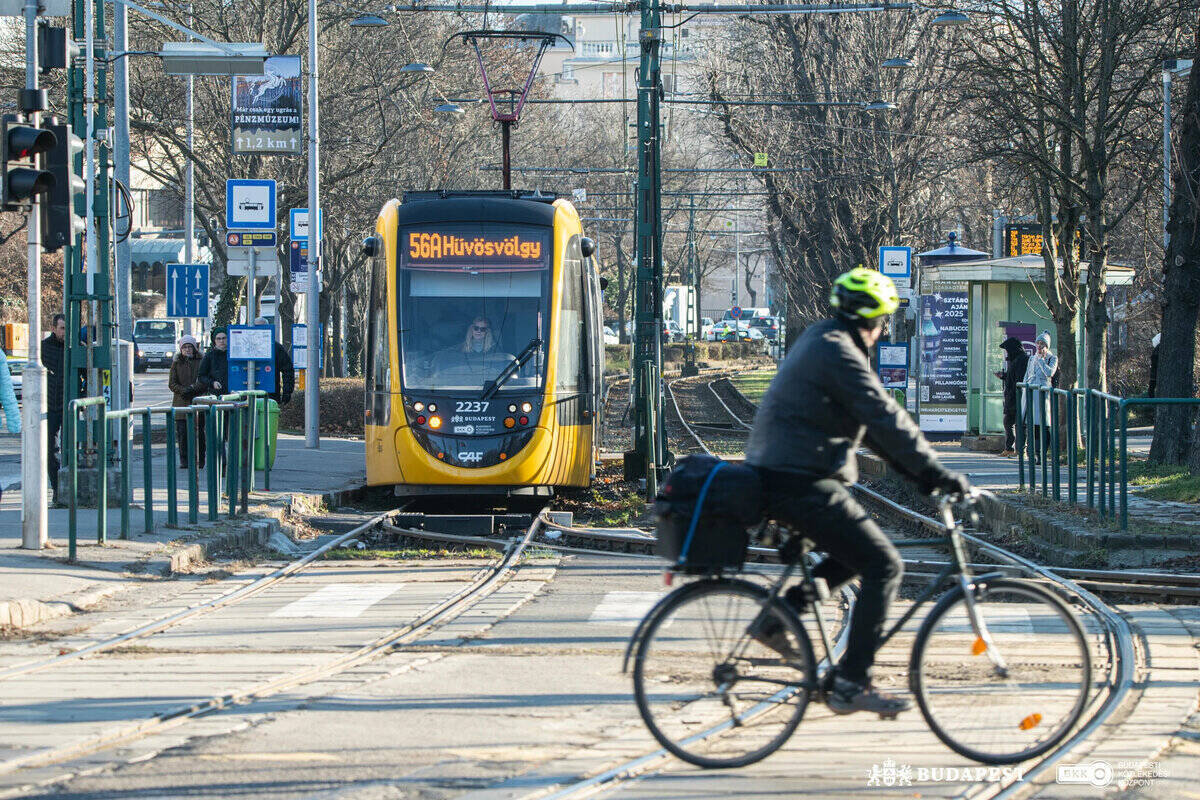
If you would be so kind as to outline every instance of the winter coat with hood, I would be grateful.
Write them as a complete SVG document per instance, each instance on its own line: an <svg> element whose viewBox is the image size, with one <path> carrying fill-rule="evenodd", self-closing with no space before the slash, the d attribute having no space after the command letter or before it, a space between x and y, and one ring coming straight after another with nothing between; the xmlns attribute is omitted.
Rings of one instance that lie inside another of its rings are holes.
<svg viewBox="0 0 1200 800"><path fill-rule="evenodd" d="M194 398L207 392L208 387L200 380L200 368L202 360L196 339L188 334L180 339L178 350L171 365L168 382L168 386L173 393L172 406L178 407L191 405ZM183 346L190 343L194 351L191 357L183 355Z"/></svg>
<svg viewBox="0 0 1200 800"><path fill-rule="evenodd" d="M1006 413L1015 411L1017 402L1017 384L1023 381L1028 365L1029 356L1020 341L1014 337L1009 337L1000 346L1006 353L1006 368L1003 380L1003 405Z"/></svg>

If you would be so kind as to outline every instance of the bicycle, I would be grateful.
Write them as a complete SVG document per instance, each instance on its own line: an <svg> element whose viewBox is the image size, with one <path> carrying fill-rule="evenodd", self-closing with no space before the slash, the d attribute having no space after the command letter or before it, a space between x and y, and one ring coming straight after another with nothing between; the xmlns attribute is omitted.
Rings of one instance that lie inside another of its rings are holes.
<svg viewBox="0 0 1200 800"><path fill-rule="evenodd" d="M804 539L799 562L785 565L779 577L767 586L717 570L666 595L640 623L626 651L626 667L632 656L635 698L640 715L658 742L671 753L699 767L741 767L765 758L783 745L796 729L810 702L825 700L824 675L838 660L819 601L829 593L810 572L811 542ZM995 573L972 576L954 507L975 502L979 495L938 497L938 508L951 555L950 562L881 638L879 648L890 641L947 580L954 580L924 619L915 638L909 662L909 687L931 731L954 752L986 764L1012 764L1043 754L1065 738L1082 715L1092 680L1090 650L1079 620L1062 599L1036 583ZM784 585L799 570L825 656L819 669L807 628L781 595ZM791 652L785 657L750 636L772 615L785 629Z"/></svg>

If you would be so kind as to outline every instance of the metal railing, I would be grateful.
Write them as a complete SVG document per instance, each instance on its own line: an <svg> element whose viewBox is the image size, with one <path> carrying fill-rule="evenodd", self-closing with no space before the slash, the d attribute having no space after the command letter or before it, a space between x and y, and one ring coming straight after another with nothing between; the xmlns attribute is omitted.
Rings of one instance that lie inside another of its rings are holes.
<svg viewBox="0 0 1200 800"><path fill-rule="evenodd" d="M1022 382L1017 384L1019 404L1016 429L1019 489L1026 490L1026 462L1028 457L1028 490L1037 492L1039 471L1042 495L1062 501L1065 481L1067 501L1079 503L1078 441L1082 433L1086 481L1086 505L1097 510L1102 519L1117 521L1121 530L1128 528L1128 425L1130 409L1139 406L1182 405L1200 406L1200 398L1124 398L1094 389L1067 390L1033 386ZM1067 473L1064 482L1061 467L1065 448ZM1079 398L1083 398L1081 418Z"/></svg>
<svg viewBox="0 0 1200 800"><path fill-rule="evenodd" d="M139 408L109 411L104 397L79 398L70 402L65 426L71 426L71 437L63 436L69 474L68 561L76 561L77 548L80 457L85 448L74 445L85 441L86 424L93 424L95 448L97 519L97 543L106 544L108 531L109 423L117 423L117 450L121 492L120 539L131 538L131 504L134 496L131 419L140 416L142 439L142 488L145 533L154 531L153 415L163 415L166 423L166 527L179 526L177 419L186 421L188 524L199 522L200 505L197 419L203 419L205 435L208 521L218 520L220 500L220 476L225 475L224 495L228 498L228 517L237 516L239 498L243 515L248 512L249 493L255 489L256 433L261 430L265 441L269 428L267 393L261 390L239 392L231 395L197 397L189 407ZM263 441L263 489L270 489L271 443Z"/></svg>

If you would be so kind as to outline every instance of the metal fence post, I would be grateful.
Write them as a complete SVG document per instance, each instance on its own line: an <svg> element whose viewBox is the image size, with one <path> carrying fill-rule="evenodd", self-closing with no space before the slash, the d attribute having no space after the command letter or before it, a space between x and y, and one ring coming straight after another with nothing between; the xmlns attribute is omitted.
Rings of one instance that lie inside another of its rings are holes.
<svg viewBox="0 0 1200 800"><path fill-rule="evenodd" d="M176 421L178 412L173 406L167 413L166 447L167 451L166 470L167 498L167 526L173 528L178 527L177 488L177 473L174 453L177 449Z"/></svg>
<svg viewBox="0 0 1200 800"><path fill-rule="evenodd" d="M239 418L239 429L242 434L242 442L239 451L239 459L245 459L240 466L242 480L240 488L242 514L248 514L248 497L253 488L254 478L254 449L253 426L254 418L252 412L251 401L248 399L245 407L237 410Z"/></svg>
<svg viewBox="0 0 1200 800"><path fill-rule="evenodd" d="M220 446L218 442L215 409L210 406L205 408L206 434L208 442L206 459L207 465L208 521L215 521L218 516L218 508L219 496L217 468L220 460Z"/></svg>
<svg viewBox="0 0 1200 800"><path fill-rule="evenodd" d="M1042 497L1049 497L1049 476L1047 470L1047 460L1048 450L1046 418L1047 410L1044 389L1040 386L1036 388L1038 416L1042 422L1038 425L1037 438L1038 462L1040 466L1042 489Z"/></svg>
<svg viewBox="0 0 1200 800"><path fill-rule="evenodd" d="M132 483L130 465L130 423L129 412L125 410L120 418L119 428L121 440L119 444L119 456L121 460L121 484L122 488L121 509L121 526L120 539L129 540L131 533L130 507L132 500Z"/></svg>
<svg viewBox="0 0 1200 800"><path fill-rule="evenodd" d="M228 499L228 517L236 517L237 509L239 453L239 443L240 432L238 428L238 418L236 414L225 413L225 417L228 428L228 455L226 463L226 492Z"/></svg>
<svg viewBox="0 0 1200 800"><path fill-rule="evenodd" d="M1106 495L1108 478L1107 473L1108 439L1106 435L1107 427L1107 402L1098 395L1096 399L1097 415L1097 429L1099 450L1098 457L1098 479L1097 500L1101 518L1105 518L1107 514L1107 502Z"/></svg>
<svg viewBox="0 0 1200 800"><path fill-rule="evenodd" d="M1078 436L1077 401L1077 395L1069 391L1066 395L1069 416L1068 433L1069 446L1068 453L1068 470L1070 477L1070 482L1068 490L1068 499L1071 504L1077 504L1078 500L1077 448Z"/></svg>
<svg viewBox="0 0 1200 800"><path fill-rule="evenodd" d="M1049 396L1050 405L1053 458L1053 471L1052 482L1055 501L1061 501L1060 451L1059 408L1057 390L1051 389Z"/></svg>
<svg viewBox="0 0 1200 800"><path fill-rule="evenodd" d="M151 533L154 529L153 491L152 446L152 411L147 408L142 410L143 449L144 515L144 533Z"/></svg>
<svg viewBox="0 0 1200 800"><path fill-rule="evenodd" d="M75 562L77 553L77 513L78 491L78 469L79 447L71 446L67 448L69 452L69 506L68 529L69 542L68 547L68 558L69 562ZM68 406L68 419L67 424L71 430L71 441L76 442L80 441L79 430L79 400L72 400Z"/></svg>
<svg viewBox="0 0 1200 800"><path fill-rule="evenodd" d="M270 402L269 398L263 398L262 407L262 432L264 443L264 491L270 491L270 474L272 462L272 439L270 435L270 419L269 408Z"/></svg>
<svg viewBox="0 0 1200 800"><path fill-rule="evenodd" d="M1122 530L1126 530L1128 526L1128 500L1127 495L1128 473L1127 430L1129 408L1123 399L1119 405L1120 445L1120 510L1119 525Z"/></svg>
<svg viewBox="0 0 1200 800"><path fill-rule="evenodd" d="M1113 407L1109 398L1110 408L1108 416L1109 427L1108 431L1109 447L1109 519L1115 519L1117 510L1117 489L1118 473L1117 464L1118 454L1116 450L1117 442L1117 426L1119 411L1119 406Z"/></svg>
<svg viewBox="0 0 1200 800"><path fill-rule="evenodd" d="M97 447L97 481L98 526L97 537L98 543L103 544L107 543L107 471L108 449L108 435L106 422L107 414L106 402L102 402L98 404L97 433L96 437Z"/></svg>
<svg viewBox="0 0 1200 800"><path fill-rule="evenodd" d="M644 365L644 379L647 388L645 393L646 405L644 412L647 428L647 444L646 495L649 499L655 497L657 490L658 466L657 449L658 432L655 428L656 415L654 413L654 404L657 396L656 391L654 365L651 361Z"/></svg>
<svg viewBox="0 0 1200 800"><path fill-rule="evenodd" d="M189 524L196 524L199 518L198 453L198 444L200 440L197 431L197 424L200 412L193 408L188 409L185 414L186 426L186 436L189 456L187 477L188 481L188 518Z"/></svg>

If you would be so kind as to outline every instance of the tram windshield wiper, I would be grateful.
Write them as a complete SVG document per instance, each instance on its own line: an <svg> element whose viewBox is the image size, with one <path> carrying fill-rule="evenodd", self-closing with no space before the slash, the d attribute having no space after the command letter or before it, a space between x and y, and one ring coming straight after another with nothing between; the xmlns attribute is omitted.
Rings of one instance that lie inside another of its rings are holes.
<svg viewBox="0 0 1200 800"><path fill-rule="evenodd" d="M480 399L489 400L503 384L512 378L542 344L542 340L535 336L510 363L506 365L495 379L485 384Z"/></svg>

